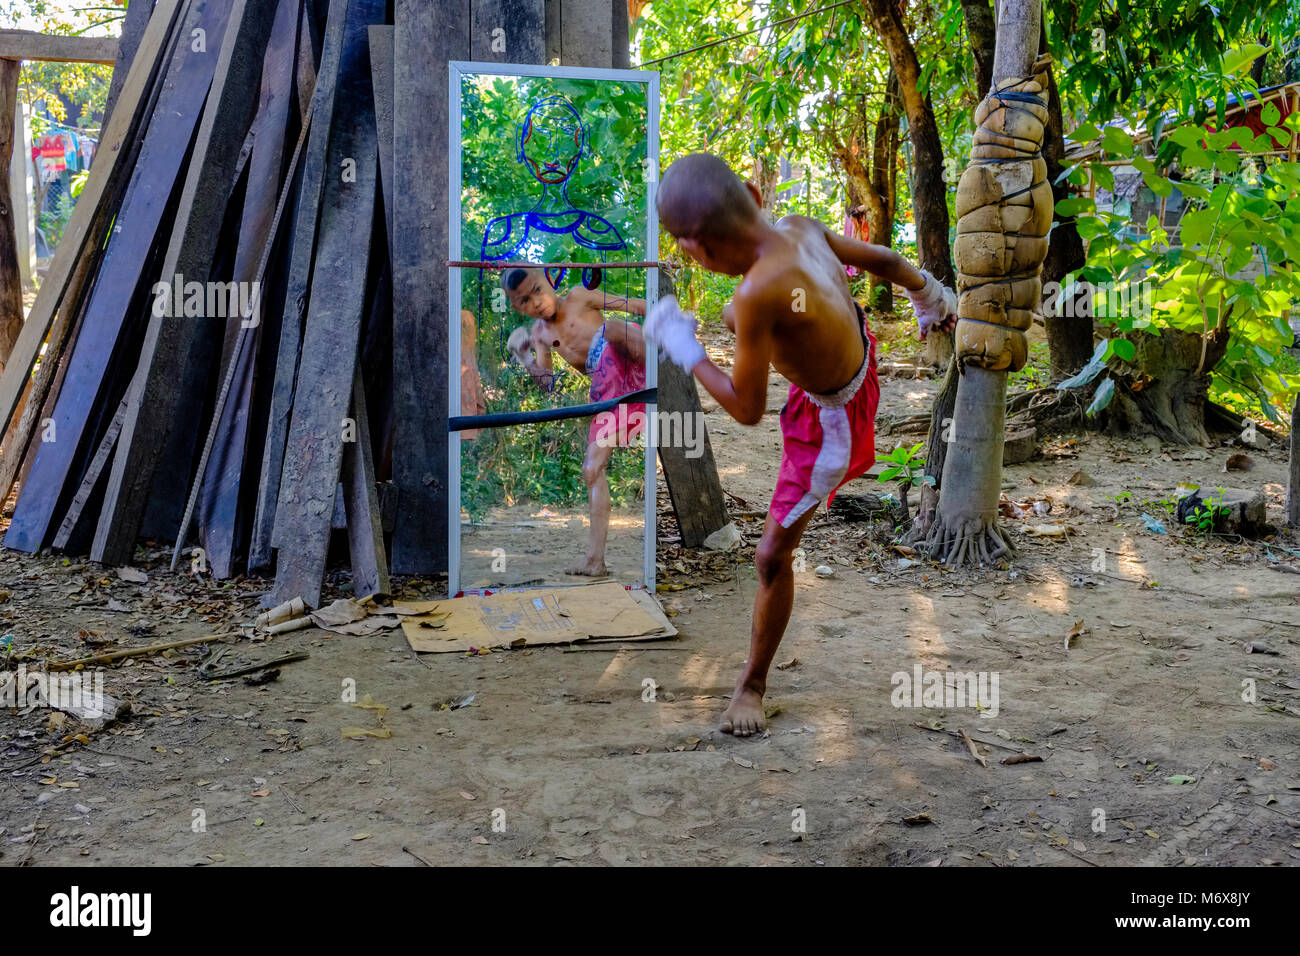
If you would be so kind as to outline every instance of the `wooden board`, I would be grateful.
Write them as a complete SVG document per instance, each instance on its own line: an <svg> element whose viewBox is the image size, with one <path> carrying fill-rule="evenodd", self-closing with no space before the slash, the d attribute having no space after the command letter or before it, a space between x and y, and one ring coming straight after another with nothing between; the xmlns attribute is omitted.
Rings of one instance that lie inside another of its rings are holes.
<svg viewBox="0 0 1300 956"><path fill-rule="evenodd" d="M103 186L80 241L83 250L71 275L61 275L61 286L53 285L54 267L41 286L33 317L53 301L55 312L45 345L44 359L30 376L11 420L0 457L0 500L6 499L16 476L25 481L37 450L30 441L38 422L52 419L54 403L66 375L71 349L65 346L76 340L86 309L83 293L98 271L106 238L141 150L142 134L161 94L170 54L158 56L158 49L170 51L175 35L187 17L189 0L185 0L180 9L158 9L160 20L149 18L138 44L125 45L114 72L121 85L118 98L125 115L116 118L110 114L106 130L125 128L112 157L112 171ZM126 88L138 52L142 63L146 84L139 96L134 87ZM161 48L155 48L151 24L164 32ZM69 231L55 253L54 266L71 240ZM153 8L151 0L137 5L141 12ZM101 140L101 151L110 140ZM122 99L123 90L132 94Z"/></svg>
<svg viewBox="0 0 1300 956"><path fill-rule="evenodd" d="M470 60L482 62L545 64L545 0L471 0Z"/></svg>
<svg viewBox="0 0 1300 956"><path fill-rule="evenodd" d="M178 208L181 219L172 235L161 275L170 285L177 276L208 279L220 232L214 225L223 219L243 144L256 109L259 80L278 0L233 0L229 24L220 43L210 95L198 131ZM132 557L156 469L173 429L180 426L177 416L188 381L184 373L191 354L203 332L204 323L184 316L151 315L135 376L128 394L129 407L109 476L104 503L91 552L92 560L113 564L127 563Z"/></svg>
<svg viewBox="0 0 1300 956"><path fill-rule="evenodd" d="M209 453L200 476L197 509L200 541L213 577L222 580L232 575L253 383L262 326L228 321L223 346L222 370L219 379L223 384L209 439ZM294 104L293 89L301 8L300 0L280 0L265 57L257 113L251 133L254 142L232 277L237 283L261 283L259 268L273 239L271 230L282 186L286 153L294 146L287 140Z"/></svg>
<svg viewBox="0 0 1300 956"><path fill-rule="evenodd" d="M374 475L373 447L363 376L359 368L355 377L352 412L355 423L354 440L345 444L343 458L342 487L351 560L354 598L358 600L377 595L389 595L391 591L379 501Z"/></svg>
<svg viewBox="0 0 1300 956"><path fill-rule="evenodd" d="M59 550L66 549L77 530L86 509L105 472L127 414L127 402L124 398L119 404L118 408L93 457L54 537L52 547Z"/></svg>
<svg viewBox="0 0 1300 956"><path fill-rule="evenodd" d="M614 6L623 0L558 0L560 8L560 26L559 30L560 48L558 55L561 64L597 68L611 68L614 64L613 42L614 34Z"/></svg>
<svg viewBox="0 0 1300 956"><path fill-rule="evenodd" d="M131 310L133 299L184 160L215 70L215 56L193 53L189 43L178 43L153 115L167 119L149 124L98 275L53 416L56 440L41 444L20 495L4 545L33 553L43 545L65 490L93 408L97 406L114 350ZM182 32L188 35L191 28L204 28L211 43L219 43L225 31L227 8L216 0L193 0ZM73 213L74 222L87 197L84 192Z"/></svg>
<svg viewBox="0 0 1300 956"><path fill-rule="evenodd" d="M395 170L394 242L393 382L394 426L393 478L398 494L398 517L393 536L392 569L395 573L431 574L447 571L448 504L448 389L427 384L446 381L448 362L448 241L448 72L447 61L466 58L470 49L470 0L447 0L433 5L421 0L395 0L394 142L429 144L427 158L417 162L415 153L403 152Z"/></svg>
<svg viewBox="0 0 1300 956"><path fill-rule="evenodd" d="M93 63L112 65L118 56L118 39L114 37L92 37L51 35L30 31L4 28L0 33L0 58L55 62Z"/></svg>
<svg viewBox="0 0 1300 956"><path fill-rule="evenodd" d="M130 164L119 163L124 152L129 152L136 141L137 109L146 98L163 50L167 49L174 20L183 0L159 0L120 96L123 108L115 111L104 128L94 164L51 263L36 300L0 379L0 431L7 430L17 410L31 371L61 304L63 296L79 266L84 262L83 254L102 200L118 179L130 173Z"/></svg>
<svg viewBox="0 0 1300 956"><path fill-rule="evenodd" d="M294 401L303 326L313 265L322 188L326 172L326 156L335 108L338 74L344 35L343 29L327 30L314 90L313 116L301 174L291 242L285 304L276 356L276 363L249 547L249 569L268 568L273 560L274 531L288 427ZM342 24L346 20L350 0L330 0L329 23Z"/></svg>
<svg viewBox="0 0 1300 956"><path fill-rule="evenodd" d="M118 43L117 56L104 108L104 114L106 118L111 116L143 38L154 9L154 0L132 0L126 10Z"/></svg>
<svg viewBox="0 0 1300 956"><path fill-rule="evenodd" d="M383 204L388 245L391 257L393 246L393 186L394 164L393 113L394 27L390 25L374 25L369 28L369 38L375 113L376 119Z"/></svg>
<svg viewBox="0 0 1300 956"><path fill-rule="evenodd" d="M658 411L666 413L680 413L680 420L699 422L698 433L702 454L696 458L687 457L694 450L678 445L661 445L657 450L678 524L684 548L700 548L708 536L730 521L708 435L694 377L665 357L661 350L658 366ZM661 298L675 293L672 280L665 271L659 270L659 294Z"/></svg>
<svg viewBox="0 0 1300 956"><path fill-rule="evenodd" d="M344 25L334 126L331 132L307 320L304 328L293 412L289 430L276 512L284 545L278 550L275 587L264 601L268 607L299 596L311 607L319 606L329 542L331 518L342 467L344 418L349 417L366 295L370 253L369 242L357 243L358 226L373 224L378 186L378 148L373 106L367 27L384 19L386 0L351 0Z"/></svg>

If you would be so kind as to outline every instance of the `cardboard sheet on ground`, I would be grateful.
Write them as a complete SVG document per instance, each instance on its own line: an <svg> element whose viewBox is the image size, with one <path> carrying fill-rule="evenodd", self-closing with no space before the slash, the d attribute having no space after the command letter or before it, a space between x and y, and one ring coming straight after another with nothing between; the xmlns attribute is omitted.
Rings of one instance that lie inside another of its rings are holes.
<svg viewBox="0 0 1300 956"><path fill-rule="evenodd" d="M616 582L566 588L504 590L488 597L473 595L440 601L398 603L402 611L411 611L403 617L402 629L415 652L467 652L470 648L530 646L600 640L630 641L664 639L677 633L658 606L653 596L644 591L628 591Z"/></svg>

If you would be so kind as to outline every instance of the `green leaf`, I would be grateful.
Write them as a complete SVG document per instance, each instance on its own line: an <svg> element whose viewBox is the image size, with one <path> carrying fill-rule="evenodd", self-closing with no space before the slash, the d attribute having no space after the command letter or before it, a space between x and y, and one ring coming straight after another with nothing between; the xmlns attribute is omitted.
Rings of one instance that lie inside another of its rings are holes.
<svg viewBox="0 0 1300 956"><path fill-rule="evenodd" d="M1195 124L1177 127L1170 135L1170 139L1184 148L1198 146L1205 139L1205 130Z"/></svg>
<svg viewBox="0 0 1300 956"><path fill-rule="evenodd" d="M1177 190L1189 199L1200 200L1208 200L1210 196L1210 190L1199 184L1188 181L1179 181L1176 185Z"/></svg>
<svg viewBox="0 0 1300 956"><path fill-rule="evenodd" d="M1126 362L1131 362L1135 356L1136 349L1134 343L1126 339L1114 338L1110 340L1111 349L1114 355Z"/></svg>
<svg viewBox="0 0 1300 956"><path fill-rule="evenodd" d="M1117 126L1107 126L1103 134L1102 143L1103 149L1114 154L1127 156L1132 152L1133 146L1132 137Z"/></svg>
<svg viewBox="0 0 1300 956"><path fill-rule="evenodd" d="M1143 174L1144 183L1158 196L1166 198L1172 194L1173 190L1173 185L1169 181L1158 175L1149 172Z"/></svg>
<svg viewBox="0 0 1300 956"><path fill-rule="evenodd" d="M1085 143L1097 138L1100 134L1100 130L1095 125L1085 122L1077 127L1069 134L1071 139L1079 143Z"/></svg>
<svg viewBox="0 0 1300 956"><path fill-rule="evenodd" d="M1093 200L1087 197L1069 197L1058 202L1055 207L1055 211L1058 216L1065 217L1075 216L1081 213L1095 211L1095 204Z"/></svg>
<svg viewBox="0 0 1300 956"><path fill-rule="evenodd" d="M898 476L903 471L902 467L892 467L883 471L878 477L878 482L887 482L892 480Z"/></svg>
<svg viewBox="0 0 1300 956"><path fill-rule="evenodd" d="M1250 43L1229 51L1223 58L1221 69L1225 75L1233 76L1245 73L1260 55L1270 48L1256 43Z"/></svg>
<svg viewBox="0 0 1300 956"><path fill-rule="evenodd" d="M1094 177L1098 186L1112 193L1114 192L1115 188L1113 171L1111 167L1100 164L1093 164L1092 168Z"/></svg>
<svg viewBox="0 0 1300 956"><path fill-rule="evenodd" d="M1193 168L1208 169L1215 165L1212 155L1198 146L1193 145L1185 148L1180 157L1180 164L1186 168Z"/></svg>
<svg viewBox="0 0 1300 956"><path fill-rule="evenodd" d="M1281 117L1280 110L1274 102L1267 102L1262 108L1260 114L1260 120L1266 126L1275 126Z"/></svg>

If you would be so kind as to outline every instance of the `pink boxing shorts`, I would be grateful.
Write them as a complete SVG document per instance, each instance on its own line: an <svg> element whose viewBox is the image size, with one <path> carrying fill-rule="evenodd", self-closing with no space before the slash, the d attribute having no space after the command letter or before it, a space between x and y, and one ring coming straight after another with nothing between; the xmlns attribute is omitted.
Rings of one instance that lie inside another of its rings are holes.
<svg viewBox="0 0 1300 956"><path fill-rule="evenodd" d="M865 358L853 380L836 392L828 395L811 394L791 383L787 401L780 415L783 451L779 474L770 509L771 516L786 529L822 501L830 502L836 490L847 482L865 473L875 461L874 422L880 397L876 365L876 342L867 326L865 315L859 305L857 311L862 324Z"/></svg>
<svg viewBox="0 0 1300 956"><path fill-rule="evenodd" d="M586 362L586 370L590 377L590 401L599 402L644 389L646 385L645 365L635 363L605 340L603 326L593 335ZM618 405L615 409L597 414L590 423L588 443L624 447L645 430L645 402Z"/></svg>

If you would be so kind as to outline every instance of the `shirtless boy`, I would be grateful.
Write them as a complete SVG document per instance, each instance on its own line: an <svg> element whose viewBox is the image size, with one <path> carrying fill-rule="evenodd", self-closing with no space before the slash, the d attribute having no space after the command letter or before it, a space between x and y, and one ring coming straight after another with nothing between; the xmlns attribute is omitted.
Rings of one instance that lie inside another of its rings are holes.
<svg viewBox="0 0 1300 956"><path fill-rule="evenodd" d="M658 344L666 356L690 372L733 418L745 426L758 423L766 408L769 365L791 381L787 402L780 415L784 449L776 487L755 561L759 584L754 606L749 657L721 723L722 731L748 737L765 727L763 703L767 674L791 615L794 589L792 555L817 505L829 499L840 485L866 472L874 461L874 418L879 400L874 338L848 288L845 266L866 270L904 288L913 303L922 333L955 325L956 300L953 293L890 249L833 233L817 220L789 215L772 226L762 215L758 189L741 181L721 159L708 154L691 154L675 161L663 175L656 198L660 220L684 252L711 271L742 277L726 317L737 339L731 376L708 359L696 336L697 319L682 312L672 297L659 301L647 319L644 337Z"/></svg>
<svg viewBox="0 0 1300 956"><path fill-rule="evenodd" d="M561 296L551 286L540 269L511 268L503 272L502 285L516 310L535 320L530 328L517 327L508 338L509 351L529 372L537 386L548 390L555 380L553 353L557 353L576 370L591 377L590 395L592 403L645 389L645 345L640 325L627 320L605 322L605 310L645 316L645 300L610 296L578 286ZM626 447L644 429L645 403L634 403L595 416L590 426L582 474L589 493L590 539L584 562L567 570L574 575L601 576L606 574L605 556L611 501L606 468L614 447Z"/></svg>

